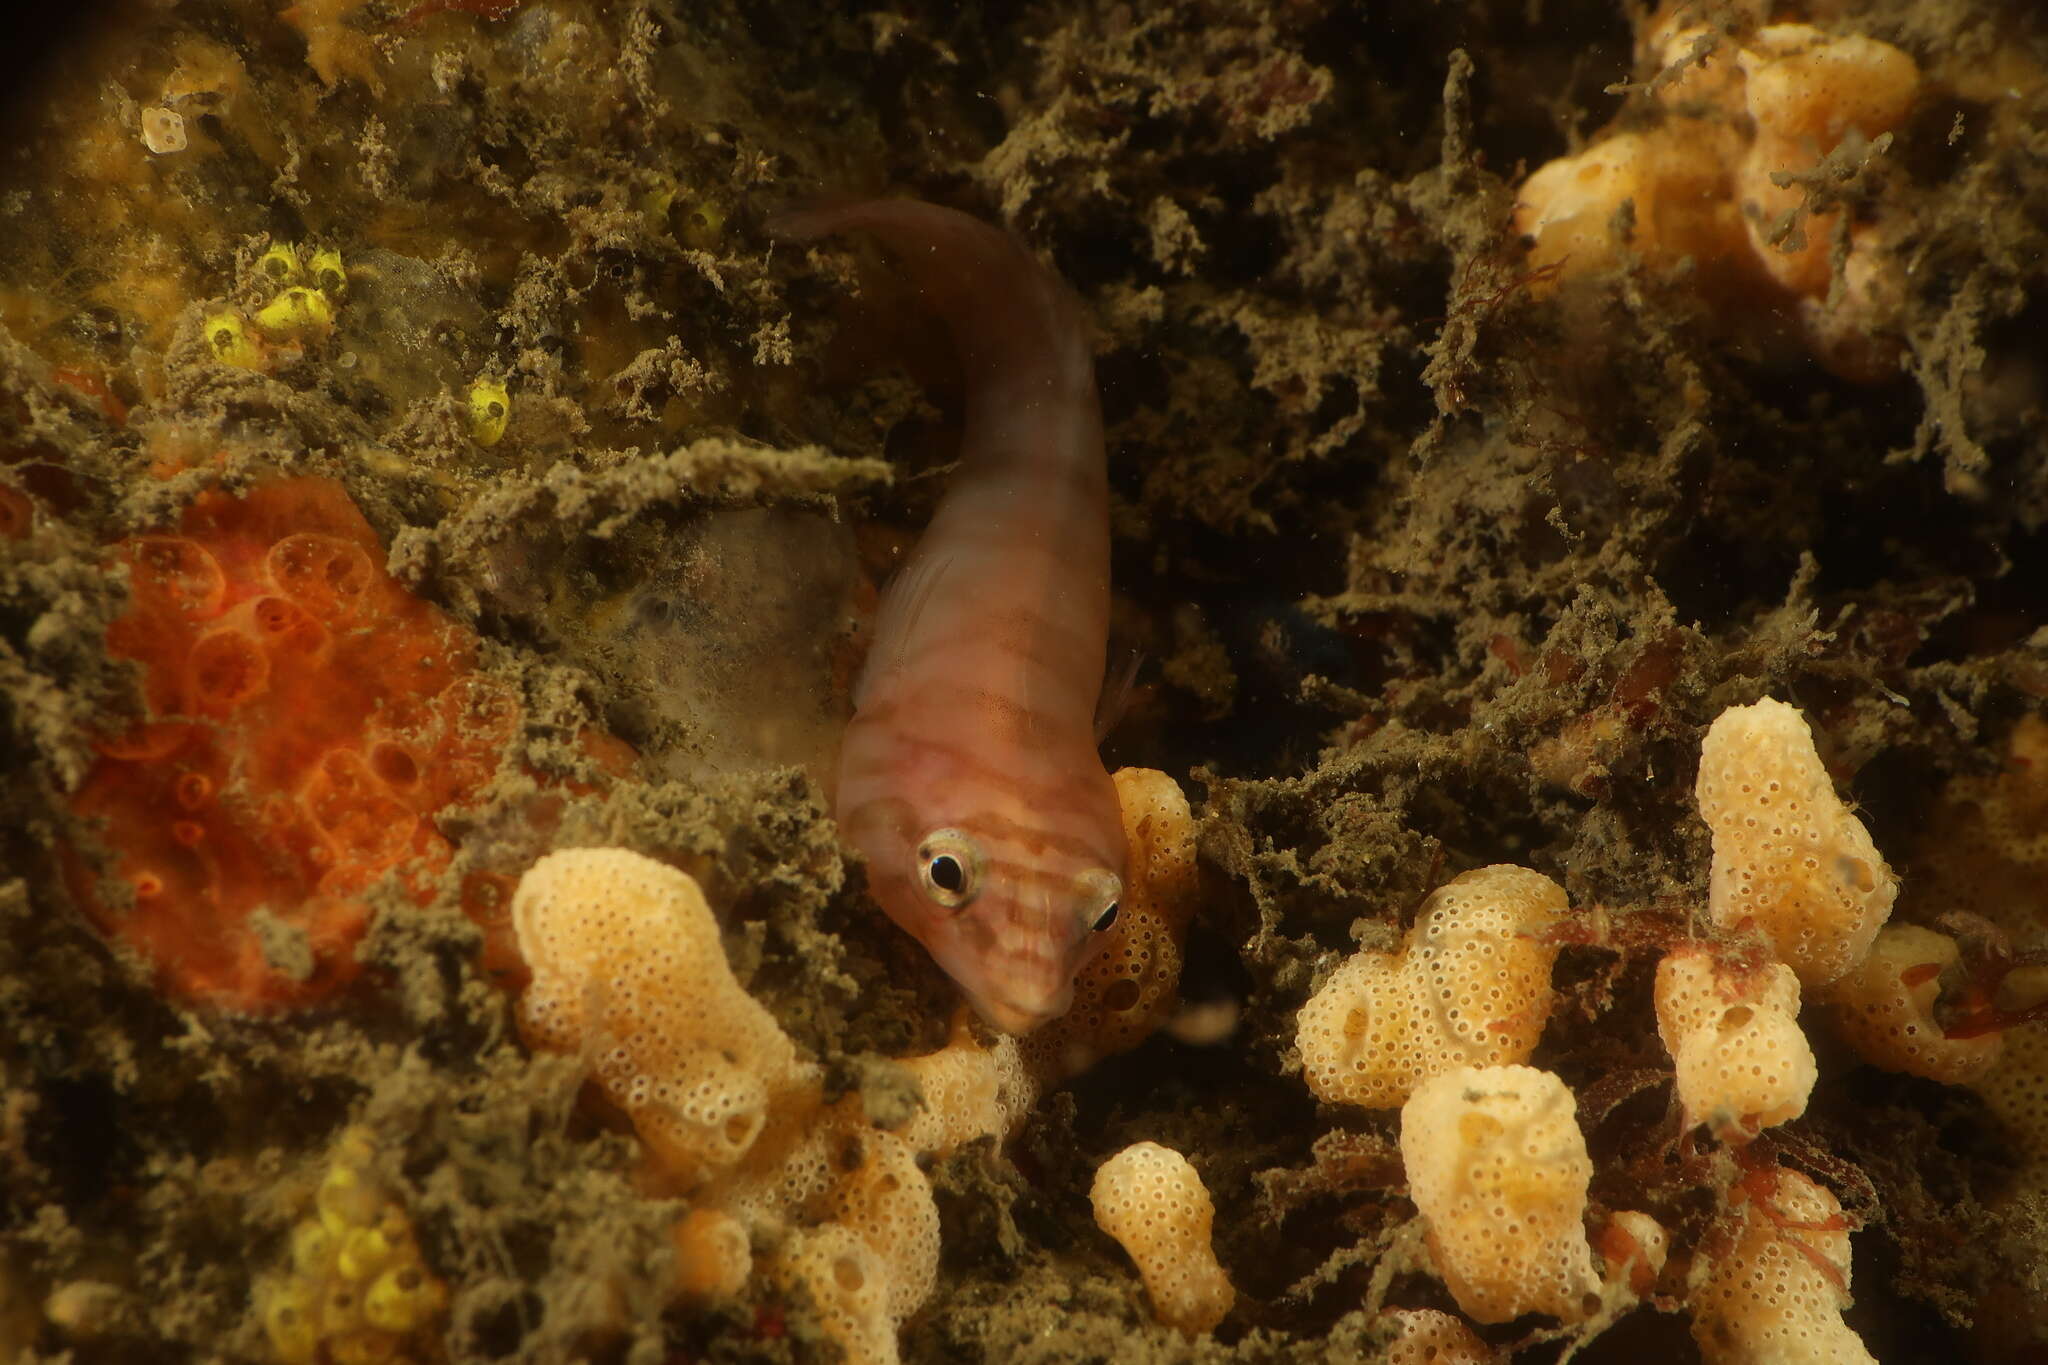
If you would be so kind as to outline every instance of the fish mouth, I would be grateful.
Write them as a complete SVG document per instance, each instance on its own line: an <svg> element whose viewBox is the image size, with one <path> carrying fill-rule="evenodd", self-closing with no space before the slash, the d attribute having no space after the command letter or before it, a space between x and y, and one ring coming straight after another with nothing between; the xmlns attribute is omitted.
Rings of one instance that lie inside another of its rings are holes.
<svg viewBox="0 0 2048 1365"><path fill-rule="evenodd" d="M979 1014L992 1026L1004 1032L1021 1037L1063 1015L1071 1003L1071 993L1064 993L1043 1005L1031 1006L1011 1000L971 993L970 1000Z"/></svg>

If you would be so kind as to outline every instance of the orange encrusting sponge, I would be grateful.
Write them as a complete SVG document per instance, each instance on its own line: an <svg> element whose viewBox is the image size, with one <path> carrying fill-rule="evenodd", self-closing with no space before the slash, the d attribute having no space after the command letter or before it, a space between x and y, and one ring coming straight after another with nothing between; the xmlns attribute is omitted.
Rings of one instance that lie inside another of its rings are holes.
<svg viewBox="0 0 2048 1365"><path fill-rule="evenodd" d="M210 490L187 509L177 534L133 535L113 550L130 571L131 609L108 628L109 652L143 665L146 720L110 742L70 804L75 815L97 823L112 864L102 880L76 848L64 852L72 896L102 932L137 949L155 967L164 989L182 999L253 1012L326 999L358 973L353 948L369 925L365 889L393 869L421 905L452 851L432 822L442 807L472 798L497 770L500 751L519 725L519 702L505 686L475 672L476 635L404 589L385 571L380 540L341 487L326 478L298 477L266 481L238 497Z"/></svg>

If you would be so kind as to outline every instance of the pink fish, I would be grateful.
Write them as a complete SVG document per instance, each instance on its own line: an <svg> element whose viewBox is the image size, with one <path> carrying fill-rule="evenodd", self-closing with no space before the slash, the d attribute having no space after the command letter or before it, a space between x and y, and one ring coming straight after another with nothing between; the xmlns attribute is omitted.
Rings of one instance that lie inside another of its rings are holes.
<svg viewBox="0 0 2048 1365"><path fill-rule="evenodd" d="M967 383L961 461L926 533L885 591L839 764L835 813L844 836L865 856L871 893L889 915L924 944L985 1018L1006 1031L1025 1034L1070 1007L1074 975L1116 916L1126 854L1115 791L1097 752L1094 720L1104 677L1109 600L1107 482L1098 398L1081 306L1064 284L1004 231L957 211L915 201L879 200L789 212L770 225L779 236L801 239L860 229L878 238L952 335Z"/></svg>

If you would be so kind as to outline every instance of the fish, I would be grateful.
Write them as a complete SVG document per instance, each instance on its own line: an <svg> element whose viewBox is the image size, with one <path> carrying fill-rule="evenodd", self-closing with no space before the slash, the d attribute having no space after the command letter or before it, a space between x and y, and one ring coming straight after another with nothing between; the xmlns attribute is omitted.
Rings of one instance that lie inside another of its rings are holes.
<svg viewBox="0 0 2048 1365"><path fill-rule="evenodd" d="M1070 288L1008 232L963 212L904 198L799 207L773 217L770 234L793 242L858 231L874 237L951 336L965 384L960 460L926 530L882 594L838 762L834 814L843 838L865 859L869 892L891 919L920 941L983 1018L1006 1033L1025 1034L1069 1009L1075 973L1100 946L1117 915L1127 861L1116 792L1097 750L1096 717L1104 683L1110 606L1108 486L1100 407L1085 312Z"/></svg>

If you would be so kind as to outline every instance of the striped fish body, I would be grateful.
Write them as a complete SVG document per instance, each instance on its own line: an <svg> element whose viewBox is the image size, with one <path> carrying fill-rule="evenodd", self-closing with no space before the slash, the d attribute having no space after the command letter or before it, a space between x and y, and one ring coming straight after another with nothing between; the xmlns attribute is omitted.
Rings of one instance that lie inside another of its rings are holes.
<svg viewBox="0 0 2048 1365"><path fill-rule="evenodd" d="M1021 1034L1066 1011L1075 974L1115 915L1126 856L1114 789L1095 748L1094 719L1104 672L1109 601L1107 485L1098 399L1083 314L1067 287L1005 232L951 209L890 199L785 214L771 229L794 239L862 229L879 239L953 335L967 387L960 463L927 531L885 592L838 768L836 813L843 835L865 858L871 895L898 924L918 938L990 1023Z"/></svg>

